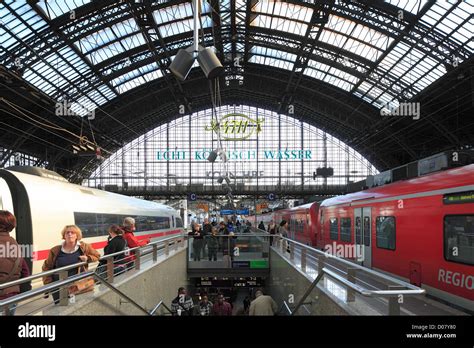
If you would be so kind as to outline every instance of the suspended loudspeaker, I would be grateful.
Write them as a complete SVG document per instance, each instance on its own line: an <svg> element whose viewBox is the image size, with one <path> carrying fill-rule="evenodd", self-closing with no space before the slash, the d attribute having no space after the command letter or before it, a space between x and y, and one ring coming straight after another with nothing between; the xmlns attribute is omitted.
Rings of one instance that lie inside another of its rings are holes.
<svg viewBox="0 0 474 348"><path fill-rule="evenodd" d="M175 57L169 67L172 73L182 81L184 81L189 73L191 69L194 62L193 53L187 49L180 49Z"/></svg>
<svg viewBox="0 0 474 348"><path fill-rule="evenodd" d="M213 79L223 73L224 68L219 60L211 48L202 48L199 52L197 59L201 68L208 79Z"/></svg>

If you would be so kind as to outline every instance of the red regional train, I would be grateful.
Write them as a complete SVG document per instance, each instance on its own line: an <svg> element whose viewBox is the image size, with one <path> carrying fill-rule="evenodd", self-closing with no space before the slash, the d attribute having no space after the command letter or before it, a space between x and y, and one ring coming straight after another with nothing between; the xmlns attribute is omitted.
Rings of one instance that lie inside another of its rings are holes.
<svg viewBox="0 0 474 348"><path fill-rule="evenodd" d="M403 180L362 191L328 199L321 202L273 212L273 218L277 224L283 219L289 221L290 238L312 246L321 250L337 250L352 251L352 255L345 254L344 257L358 261L364 266L393 274L413 284L426 288L429 294L474 312L474 164ZM262 218L257 217L257 223Z"/></svg>

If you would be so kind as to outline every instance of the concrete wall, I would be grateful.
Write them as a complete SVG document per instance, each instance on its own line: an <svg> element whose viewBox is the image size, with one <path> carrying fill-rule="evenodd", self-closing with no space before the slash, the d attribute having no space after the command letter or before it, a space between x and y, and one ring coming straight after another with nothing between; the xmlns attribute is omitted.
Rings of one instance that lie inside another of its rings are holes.
<svg viewBox="0 0 474 348"><path fill-rule="evenodd" d="M288 303L293 296L294 304L289 303L290 308L295 306L303 296L311 284L313 280L290 264L272 249L270 257L270 276L267 280L266 289L280 307L284 300ZM323 289L316 287L307 298L305 302L312 302L306 306L308 311L302 308L298 311L297 315L347 315L354 314L350 308L344 303Z"/></svg>
<svg viewBox="0 0 474 348"><path fill-rule="evenodd" d="M186 258L186 248L181 248L176 253L172 252L169 257L165 259L163 255L158 260L154 265L149 261L143 264L143 269L139 271L129 271L125 275L117 277L113 285L143 307L150 311L161 299L169 307L172 300L176 297L178 287L187 285ZM125 299L103 285L96 287L94 293L84 294L76 296L76 303L72 305L62 307L56 306L48 312L44 312L45 315L144 315L144 313L131 304L125 302ZM120 280L120 277L128 278ZM161 315L159 309L157 315Z"/></svg>

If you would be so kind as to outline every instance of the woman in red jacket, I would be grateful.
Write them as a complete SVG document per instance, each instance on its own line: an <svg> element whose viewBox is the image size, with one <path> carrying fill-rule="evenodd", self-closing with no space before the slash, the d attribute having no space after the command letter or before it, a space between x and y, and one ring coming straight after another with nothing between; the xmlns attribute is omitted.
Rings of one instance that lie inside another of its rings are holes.
<svg viewBox="0 0 474 348"><path fill-rule="evenodd" d="M144 246L150 243L150 239L139 240L134 234L133 232L136 230L135 219L131 217L125 217L122 228L124 232L123 237L125 239L128 248L132 248ZM126 258L125 262L128 270L134 267L135 254L133 251L130 256Z"/></svg>

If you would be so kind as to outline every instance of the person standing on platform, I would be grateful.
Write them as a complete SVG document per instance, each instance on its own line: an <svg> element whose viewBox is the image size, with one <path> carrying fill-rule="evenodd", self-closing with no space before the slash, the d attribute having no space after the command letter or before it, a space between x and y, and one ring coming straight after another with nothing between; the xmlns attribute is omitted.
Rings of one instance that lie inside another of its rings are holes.
<svg viewBox="0 0 474 348"><path fill-rule="evenodd" d="M265 226L263 221L260 221L259 226L258 224L258 229L265 231Z"/></svg>
<svg viewBox="0 0 474 348"><path fill-rule="evenodd" d="M125 250L127 244L123 236L124 231L117 225L111 225L108 231L109 233L108 244L104 248L104 255L113 254ZM124 264L128 261L124 254L120 254L113 257L113 264L114 274L120 273L126 270L126 265ZM100 261L99 265L97 268L96 273L100 276L105 277L107 261L106 259Z"/></svg>
<svg viewBox="0 0 474 348"><path fill-rule="evenodd" d="M270 245L273 245L273 235L275 235L277 230L277 227L274 221L272 220L268 226L268 232L271 236L270 237Z"/></svg>
<svg viewBox="0 0 474 348"><path fill-rule="evenodd" d="M213 305L212 314L214 316L231 316L232 314L232 308L229 302L225 301L224 297L222 293L219 293L217 297L217 302Z"/></svg>
<svg viewBox="0 0 474 348"><path fill-rule="evenodd" d="M12 247L16 248L17 252L0 257L0 284L10 282L24 277L24 274L29 273L28 267L25 261L20 254L20 249L15 239L10 236L10 232L16 227L16 219L14 215L8 211L4 210L0 210L0 243L4 248L4 250L11 251ZM0 300L3 300L21 293L20 285L16 285L0 290ZM16 303L9 306L9 315L14 315L16 307Z"/></svg>
<svg viewBox="0 0 474 348"><path fill-rule="evenodd" d="M193 316L194 305L193 301L191 297L187 295L187 290L183 287L178 288L178 296L172 300L171 305L171 311L173 316Z"/></svg>
<svg viewBox="0 0 474 348"><path fill-rule="evenodd" d="M130 217L126 217L123 222L123 226L122 228L124 232L123 237L126 241L129 248L132 248L144 246L150 243L150 239L139 240L134 234L136 230L136 223L134 218Z"/></svg>
<svg viewBox="0 0 474 348"><path fill-rule="evenodd" d="M193 237L193 260L196 261L200 261L201 259L201 252L203 241L203 237L201 229L201 226L197 224L196 226L195 224L195 229Z"/></svg>
<svg viewBox="0 0 474 348"><path fill-rule="evenodd" d="M94 262L99 260L100 256L99 252L90 245L81 241L82 237L82 233L79 227L75 225L68 225L63 228L61 233L63 241L61 245L57 245L50 250L47 258L44 262L42 268L43 272L53 269L59 268L81 262ZM58 273L43 277L43 282L45 285L60 279ZM55 289L52 293L55 304L59 303L59 291ZM78 273L78 268L73 268L68 270L68 278ZM86 270L88 269L87 263L83 268Z"/></svg>
<svg viewBox="0 0 474 348"><path fill-rule="evenodd" d="M212 227L212 231L211 235L205 236L207 237L208 255L209 261L217 261L217 253L219 245L219 238L217 235L217 229Z"/></svg>
<svg viewBox="0 0 474 348"><path fill-rule="evenodd" d="M279 232L281 236L285 238L289 238L289 228L288 223L286 220L282 220L280 224ZM288 252L290 252L290 247L289 242L285 240L284 243Z"/></svg>
<svg viewBox="0 0 474 348"><path fill-rule="evenodd" d="M249 310L249 316L271 316L275 315L275 314L278 309L277 305L270 295L264 295L262 290L260 289L255 292L256 299L251 302Z"/></svg>
<svg viewBox="0 0 474 348"><path fill-rule="evenodd" d="M237 233L241 233L241 227L242 225L239 219L238 221L237 219L236 224L236 229Z"/></svg>
<svg viewBox="0 0 474 348"><path fill-rule="evenodd" d="M205 258L206 258L208 253L209 253L209 249L206 253L207 238L206 237L211 235L212 231L212 226L207 217L206 219L205 217L202 229L202 238L203 236L202 245L202 257Z"/></svg>
<svg viewBox="0 0 474 348"><path fill-rule="evenodd" d="M134 234L136 230L136 222L134 218L130 217L126 217L123 222L122 230L124 231L123 237L125 240L128 248L142 247L150 243L150 239L139 240ZM127 259L127 269L129 270L134 267L134 261L136 257L135 252L131 252L131 255Z"/></svg>

